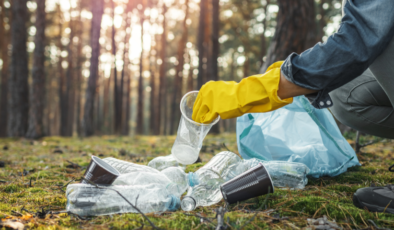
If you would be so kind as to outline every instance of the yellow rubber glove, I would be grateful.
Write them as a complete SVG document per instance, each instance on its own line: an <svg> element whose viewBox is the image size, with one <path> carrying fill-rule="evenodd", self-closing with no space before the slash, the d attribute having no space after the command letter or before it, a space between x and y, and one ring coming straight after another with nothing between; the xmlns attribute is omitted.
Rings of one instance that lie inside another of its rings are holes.
<svg viewBox="0 0 394 230"><path fill-rule="evenodd" d="M204 84L200 90L193 107L192 119L199 123L209 124L219 116L223 119L226 119L238 117L246 113L257 113L273 111L293 102L293 98L289 98L284 100L280 99L277 94L280 78L280 67L283 61L279 62L276 62L267 69L266 73L252 76L245 78L238 83L231 81L211 81Z"/></svg>

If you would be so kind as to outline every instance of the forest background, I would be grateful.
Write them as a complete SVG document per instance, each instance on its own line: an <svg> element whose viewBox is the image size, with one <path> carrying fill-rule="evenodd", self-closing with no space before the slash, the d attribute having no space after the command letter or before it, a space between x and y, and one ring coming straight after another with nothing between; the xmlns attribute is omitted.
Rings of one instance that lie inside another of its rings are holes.
<svg viewBox="0 0 394 230"><path fill-rule="evenodd" d="M138 0L38 0L34 1L20 0L0 0L0 136L38 138L51 135L72 136L84 136L113 134L120 135L146 134L153 135L170 135L176 133L180 117L179 104L182 95L189 91L197 90L208 80L230 80L239 81L245 77L262 72L273 62L284 59L292 52L300 53L320 42L324 42L337 28L341 19L341 0ZM221 121L210 132L235 132L235 119Z"/></svg>

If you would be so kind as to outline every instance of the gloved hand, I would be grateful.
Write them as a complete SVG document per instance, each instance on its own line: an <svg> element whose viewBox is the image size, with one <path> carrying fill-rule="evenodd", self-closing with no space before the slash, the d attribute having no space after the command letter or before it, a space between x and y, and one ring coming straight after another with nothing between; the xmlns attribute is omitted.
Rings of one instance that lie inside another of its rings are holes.
<svg viewBox="0 0 394 230"><path fill-rule="evenodd" d="M280 67L283 61L279 62L276 62L267 69L266 73L252 76L245 78L238 83L231 81L211 81L204 84L200 90L193 107L192 119L197 122L206 124L210 123L217 118L218 114L222 119L226 119L238 117L246 113L257 113L273 111L288 104L292 103L293 98L283 99L285 100L280 99L277 94L280 78Z"/></svg>

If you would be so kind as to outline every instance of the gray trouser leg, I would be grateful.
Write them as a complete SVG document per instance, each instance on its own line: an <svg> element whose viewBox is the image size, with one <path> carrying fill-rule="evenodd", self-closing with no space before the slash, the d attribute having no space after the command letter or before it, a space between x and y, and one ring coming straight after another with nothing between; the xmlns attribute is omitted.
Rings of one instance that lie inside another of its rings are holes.
<svg viewBox="0 0 394 230"><path fill-rule="evenodd" d="M333 105L330 109L334 116L342 123L357 130L373 135L388 138L394 138L394 39L388 47L361 76L341 87L331 92L330 95L333 101Z"/></svg>

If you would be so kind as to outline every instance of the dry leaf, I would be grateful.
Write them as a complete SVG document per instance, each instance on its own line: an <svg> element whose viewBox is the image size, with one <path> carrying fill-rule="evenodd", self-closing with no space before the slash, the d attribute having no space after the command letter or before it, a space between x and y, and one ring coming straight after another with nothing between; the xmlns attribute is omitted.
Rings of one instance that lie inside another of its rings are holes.
<svg viewBox="0 0 394 230"><path fill-rule="evenodd" d="M10 228L17 230L23 230L24 228L24 224L23 224L19 222L8 219L6 221L0 222L0 226Z"/></svg>

